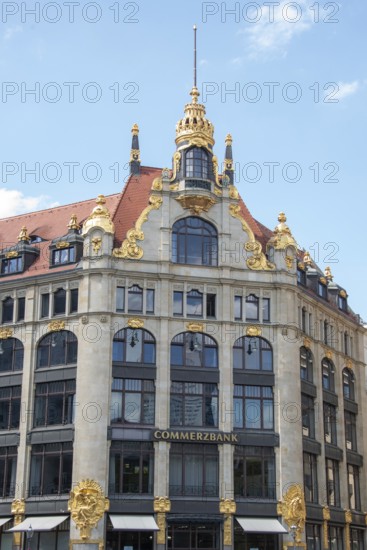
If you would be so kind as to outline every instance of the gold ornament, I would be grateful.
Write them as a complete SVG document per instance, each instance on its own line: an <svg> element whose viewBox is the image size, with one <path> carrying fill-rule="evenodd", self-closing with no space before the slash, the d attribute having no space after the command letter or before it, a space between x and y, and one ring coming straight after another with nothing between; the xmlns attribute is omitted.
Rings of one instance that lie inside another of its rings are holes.
<svg viewBox="0 0 367 550"><path fill-rule="evenodd" d="M305 337L303 340L303 346L308 349L311 347L311 340L309 338Z"/></svg>
<svg viewBox="0 0 367 550"><path fill-rule="evenodd" d="M127 323L128 327L134 329L140 329L144 327L144 322L142 319L136 318L132 318L127 321Z"/></svg>
<svg viewBox="0 0 367 550"><path fill-rule="evenodd" d="M229 185L229 197L232 199L238 200L239 198L239 194L237 188L233 185Z"/></svg>
<svg viewBox="0 0 367 550"><path fill-rule="evenodd" d="M176 124L176 143L177 145L183 142L189 141L190 145L194 145L200 147L208 147L208 145L214 146L214 127L210 121L205 116L206 113L204 105L198 103L198 98L200 94L196 86L194 86L191 91L192 103L186 104L184 117Z"/></svg>
<svg viewBox="0 0 367 550"><path fill-rule="evenodd" d="M173 173L170 181L175 181L175 180L180 169L181 158L181 154L180 151L176 151L173 156ZM170 190L174 190L176 189L172 189L172 185Z"/></svg>
<svg viewBox="0 0 367 550"><path fill-rule="evenodd" d="M204 323L187 323L186 326L187 330L191 332L203 332L204 330Z"/></svg>
<svg viewBox="0 0 367 550"><path fill-rule="evenodd" d="M330 510L328 506L324 506L323 509L323 531L324 545L324 549L328 549L329 545L328 534L328 523L330 520L331 515L330 514Z"/></svg>
<svg viewBox="0 0 367 550"><path fill-rule="evenodd" d="M49 332L53 332L60 331L65 329L65 321L61 321L53 321L48 324L48 330Z"/></svg>
<svg viewBox="0 0 367 550"><path fill-rule="evenodd" d="M273 246L277 250L283 250L289 246L297 248L297 244L295 240L292 235L290 230L286 223L286 218L285 213L281 212L278 217L279 224L274 228L273 236L269 239L268 244Z"/></svg>
<svg viewBox="0 0 367 550"><path fill-rule="evenodd" d="M292 256L286 255L285 260L286 265L288 269L292 269L294 262L294 258Z"/></svg>
<svg viewBox="0 0 367 550"><path fill-rule="evenodd" d="M13 336L13 329L11 328L1 328L0 331L0 339L3 340L4 340Z"/></svg>
<svg viewBox="0 0 367 550"><path fill-rule="evenodd" d="M65 241L60 241L56 243L56 248L58 249L62 249L70 247L70 243L69 243Z"/></svg>
<svg viewBox="0 0 367 550"><path fill-rule="evenodd" d="M306 268L311 266L312 264L312 260L309 252L305 252L305 253L303 257L303 262L306 267Z"/></svg>
<svg viewBox="0 0 367 550"><path fill-rule="evenodd" d="M347 359L346 362L346 368L350 369L351 371L353 368L353 363L351 359Z"/></svg>
<svg viewBox="0 0 367 550"><path fill-rule="evenodd" d="M139 134L139 127L137 123L135 123L132 127L131 132L133 136Z"/></svg>
<svg viewBox="0 0 367 550"><path fill-rule="evenodd" d="M181 204L182 208L186 209L190 209L192 214L200 215L203 211L207 212L216 202L213 198L202 195L181 195L175 199Z"/></svg>
<svg viewBox="0 0 367 550"><path fill-rule="evenodd" d="M102 238L98 237L94 237L91 242L92 242L93 250L96 253L98 253L101 248L102 242Z"/></svg>
<svg viewBox="0 0 367 550"><path fill-rule="evenodd" d="M152 186L152 190L158 191L162 191L163 187L162 182L162 178L160 177L158 177L154 179Z"/></svg>
<svg viewBox="0 0 367 550"><path fill-rule="evenodd" d="M346 298L347 296L347 294L345 290L341 290L339 293L339 294L342 298Z"/></svg>
<svg viewBox="0 0 367 550"><path fill-rule="evenodd" d="M70 222L69 220L68 228L72 230L78 230L80 229L80 225L77 220L77 215L74 213L71 217Z"/></svg>
<svg viewBox="0 0 367 550"><path fill-rule="evenodd" d="M158 497L157 495L154 499L153 506L154 512L166 513L170 512L171 508L171 504L170 500L167 496L163 497Z"/></svg>
<svg viewBox="0 0 367 550"><path fill-rule="evenodd" d="M291 486L283 497L282 506L282 514L289 528L292 526L296 526L295 537L295 543L301 543L301 537L304 530L306 517L306 510L303 490L299 484L295 484Z"/></svg>
<svg viewBox="0 0 367 550"><path fill-rule="evenodd" d="M329 266L328 265L325 269L324 274L327 281L330 282L333 280L333 274L332 276L331 270Z"/></svg>
<svg viewBox="0 0 367 550"><path fill-rule="evenodd" d="M158 210L161 206L163 201L161 197L156 195L151 195L149 199L149 205L143 210L135 224L135 227L127 231L127 237L123 242L120 248L115 248L112 253L114 257L121 258L125 258L138 260L142 258L144 253L142 248L137 245L137 240L143 241L145 237L141 227L148 220L149 214L152 210Z"/></svg>
<svg viewBox="0 0 367 550"><path fill-rule="evenodd" d="M110 213L107 207L105 206L106 202L104 195L98 195L96 200L97 206L93 210L90 216L84 221L82 233L83 235L87 234L89 230L95 227L102 228L105 232L110 234L114 234L114 225L111 219Z"/></svg>
<svg viewBox="0 0 367 550"><path fill-rule="evenodd" d="M105 497L100 485L94 480L87 479L79 482L70 493L70 498L68 502L68 509L71 513L71 517L80 531L81 540L85 540L90 539L91 529L96 526L99 521L103 516L105 512L109 510L109 499Z"/></svg>
<svg viewBox="0 0 367 550"><path fill-rule="evenodd" d="M20 499L13 499L11 506L11 514L14 515L14 526L18 525L24 520L25 508L25 499L24 498ZM22 534L21 532L14 532L13 535L13 545L20 548L21 544Z"/></svg>
<svg viewBox="0 0 367 550"><path fill-rule="evenodd" d="M157 533L157 544L166 544L166 513L171 511L171 503L168 497L165 497L155 497L153 504L153 508L157 515L157 523L159 530Z"/></svg>
<svg viewBox="0 0 367 550"><path fill-rule="evenodd" d="M261 336L262 332L262 331L261 327L253 326L250 326L246 327L246 336L252 337L256 337Z"/></svg>
<svg viewBox="0 0 367 550"><path fill-rule="evenodd" d="M332 360L333 358L333 354L332 350L328 349L329 348L324 348L325 355L327 359Z"/></svg>
<svg viewBox="0 0 367 550"><path fill-rule="evenodd" d="M6 252L5 257L8 259L15 258L19 256L19 252L17 251L11 251L7 253Z"/></svg>
<svg viewBox="0 0 367 550"><path fill-rule="evenodd" d="M350 510L345 510L345 546L346 550L350 550L351 549L350 538L350 525L352 522L352 514Z"/></svg>
<svg viewBox="0 0 367 550"><path fill-rule="evenodd" d="M131 149L130 156L130 162L137 161L137 162L141 162L140 155L140 150L138 149Z"/></svg>
<svg viewBox="0 0 367 550"><path fill-rule="evenodd" d="M26 226L23 226L19 234L18 239L19 242L24 242L28 243L30 242L30 238L28 234L28 232Z"/></svg>
<svg viewBox="0 0 367 550"><path fill-rule="evenodd" d="M220 513L224 514L224 528L223 532L224 536L224 545L228 546L232 546L232 516L236 511L236 503L234 500L221 498L219 505Z"/></svg>

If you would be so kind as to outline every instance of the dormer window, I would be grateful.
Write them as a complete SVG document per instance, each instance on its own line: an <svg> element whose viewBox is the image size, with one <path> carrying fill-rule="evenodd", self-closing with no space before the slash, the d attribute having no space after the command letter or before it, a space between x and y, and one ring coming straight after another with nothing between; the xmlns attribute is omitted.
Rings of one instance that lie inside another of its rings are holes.
<svg viewBox="0 0 367 550"><path fill-rule="evenodd" d="M323 281L319 280L318 285L318 295L322 298L326 300L327 298L327 286Z"/></svg>
<svg viewBox="0 0 367 550"><path fill-rule="evenodd" d="M7 275L15 273L18 273L23 271L23 256L18 256L16 257L11 257L3 259L1 263L1 272L3 275Z"/></svg>
<svg viewBox="0 0 367 550"><path fill-rule="evenodd" d="M59 265L64 264L71 263L75 262L75 248L76 247L73 246L64 248L57 249L52 251L52 265Z"/></svg>
<svg viewBox="0 0 367 550"><path fill-rule="evenodd" d="M186 168L185 173L186 177L193 178L197 178L208 179L208 155L203 148L191 148L186 154Z"/></svg>
<svg viewBox="0 0 367 550"><path fill-rule="evenodd" d="M339 294L338 299L338 306L341 311L347 312L347 298L343 294Z"/></svg>

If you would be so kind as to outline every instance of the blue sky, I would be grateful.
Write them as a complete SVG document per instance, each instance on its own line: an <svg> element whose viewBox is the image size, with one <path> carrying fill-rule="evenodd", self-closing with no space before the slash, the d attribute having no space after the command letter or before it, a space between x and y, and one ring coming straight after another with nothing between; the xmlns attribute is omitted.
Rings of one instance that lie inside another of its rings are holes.
<svg viewBox="0 0 367 550"><path fill-rule="evenodd" d="M181 117L192 85L192 24L198 24L198 82L208 117L215 125L216 153L220 162L223 158L225 134L231 132L237 171L237 187L254 216L272 229L276 224L279 211L284 211L298 244L309 250L322 269L330 264L336 282L347 290L352 308L367 320L367 299L363 283L366 267L363 251L362 221L365 217L365 174L367 111L366 105L367 77L364 53L367 49L365 25L367 6L359 0L336 2L312 2L308 0L269 2L184 2L158 1L112 2L40 2L34 15L35 2L3 2L0 25L1 117L0 153L1 172L0 217L89 198L101 193L110 194L122 189L127 173L132 123L139 123L142 163L152 166L171 166L177 120Z"/></svg>

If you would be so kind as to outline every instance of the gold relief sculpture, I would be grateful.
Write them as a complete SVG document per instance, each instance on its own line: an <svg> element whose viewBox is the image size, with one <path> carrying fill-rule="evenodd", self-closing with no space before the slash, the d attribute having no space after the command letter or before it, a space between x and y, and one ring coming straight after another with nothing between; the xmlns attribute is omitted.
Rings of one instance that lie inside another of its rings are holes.
<svg viewBox="0 0 367 550"><path fill-rule="evenodd" d="M153 181L151 189L157 191L162 191L163 188L162 179L161 177L158 177L153 180Z"/></svg>
<svg viewBox="0 0 367 550"><path fill-rule="evenodd" d="M186 326L187 330L191 332L203 332L204 330L204 323L187 323Z"/></svg>
<svg viewBox="0 0 367 550"><path fill-rule="evenodd" d="M56 247L57 249L61 249L68 248L70 245L71 244L65 241L60 241L56 243Z"/></svg>
<svg viewBox="0 0 367 550"><path fill-rule="evenodd" d="M333 354L332 350L328 349L329 348L324 348L326 358L330 360L334 359L333 358Z"/></svg>
<svg viewBox="0 0 367 550"><path fill-rule="evenodd" d="M17 251L11 251L7 253L6 252L5 257L8 258L6 259L15 258L19 256L19 252Z"/></svg>
<svg viewBox="0 0 367 550"><path fill-rule="evenodd" d="M105 232L110 234L114 234L114 225L111 219L110 213L107 207L105 206L106 202L104 195L98 195L96 200L97 206L93 210L90 216L84 221L82 233L84 236L91 228L96 227L102 228Z"/></svg>
<svg viewBox="0 0 367 550"><path fill-rule="evenodd" d="M80 225L77 220L77 215L74 213L71 217L71 218L68 224L68 228L72 230L78 230L80 229Z"/></svg>
<svg viewBox="0 0 367 550"><path fill-rule="evenodd" d="M298 268L304 271L305 270L305 266L304 263L300 262L298 262Z"/></svg>
<svg viewBox="0 0 367 550"><path fill-rule="evenodd" d="M179 189L179 184L177 183L175 184L170 185L170 190L173 191L178 191Z"/></svg>
<svg viewBox="0 0 367 550"><path fill-rule="evenodd" d="M220 513L225 514L235 514L236 510L236 502L232 499L227 499L221 498L219 504Z"/></svg>
<svg viewBox="0 0 367 550"><path fill-rule="evenodd" d="M320 283L324 284L325 286L327 283L327 281L325 277L320 277Z"/></svg>
<svg viewBox="0 0 367 550"><path fill-rule="evenodd" d="M166 513L171 511L171 503L168 497L160 497L156 496L154 499L153 506L154 512L158 513L157 514L157 523L159 530L157 533L157 544L166 544Z"/></svg>
<svg viewBox="0 0 367 550"><path fill-rule="evenodd" d="M19 234L18 239L19 242L25 242L29 243L30 242L30 238L28 234L28 232L26 226L23 226Z"/></svg>
<svg viewBox="0 0 367 550"><path fill-rule="evenodd" d="M140 150L138 149L131 149L130 156L130 162L137 161L137 162L141 162L140 155Z"/></svg>
<svg viewBox="0 0 367 550"><path fill-rule="evenodd" d="M229 197L232 199L238 200L239 198L239 194L237 188L233 185L229 185Z"/></svg>
<svg viewBox="0 0 367 550"><path fill-rule="evenodd" d="M0 339L3 340L9 338L13 336L13 329L8 327L6 328L0 328Z"/></svg>
<svg viewBox="0 0 367 550"><path fill-rule="evenodd" d="M331 270L329 266L328 265L325 269L324 273L325 277L328 282L333 280L333 276L331 272Z"/></svg>
<svg viewBox="0 0 367 550"><path fill-rule="evenodd" d="M297 244L287 224L285 223L287 218L283 212L281 212L278 217L279 224L274 228L273 236L269 239L268 243L273 246L277 250L283 250L289 246L297 248Z"/></svg>
<svg viewBox="0 0 367 550"><path fill-rule="evenodd" d="M213 169L214 179L217 186L221 186L221 184L219 180L218 167L218 160L216 155L213 155L212 159Z"/></svg>
<svg viewBox="0 0 367 550"><path fill-rule="evenodd" d="M65 321L57 320L59 321L53 321L48 324L48 330L49 332L53 332L60 331L65 329Z"/></svg>
<svg viewBox="0 0 367 550"><path fill-rule="evenodd" d="M154 503L153 504L154 508L154 512L166 513L170 512L171 508L171 503L170 499L166 496L164 497L160 497L156 496L154 499Z"/></svg>
<svg viewBox="0 0 367 550"><path fill-rule="evenodd" d="M342 298L346 298L347 296L347 295L346 291L342 290L339 292L339 294Z"/></svg>
<svg viewBox="0 0 367 550"><path fill-rule="evenodd" d="M236 504L234 500L221 498L219 506L220 513L224 514L224 527L223 531L224 545L228 546L232 546L232 516L236 511Z"/></svg>
<svg viewBox="0 0 367 550"><path fill-rule="evenodd" d="M310 267L312 264L312 260L309 252L305 252L304 256L303 257L303 262L306 267Z"/></svg>
<svg viewBox="0 0 367 550"><path fill-rule="evenodd" d="M176 151L173 156L173 173L170 181L175 181L175 180L180 169L181 158L181 154L180 151ZM171 191L172 190L177 190L172 188L176 186L171 186ZM178 184L177 187L178 189Z"/></svg>
<svg viewBox="0 0 367 550"><path fill-rule="evenodd" d="M132 319L128 319L127 324L129 328L136 329L140 329L144 327L144 322L142 319L136 318L130 318Z"/></svg>
<svg viewBox="0 0 367 550"><path fill-rule="evenodd" d="M20 523L24 520L25 508L25 499L23 498L21 499L13 499L11 506L11 514L14 515L14 527ZM21 532L14 532L13 535L13 545L20 548L21 544L22 534Z"/></svg>
<svg viewBox="0 0 367 550"><path fill-rule="evenodd" d="M292 256L286 255L285 260L286 265L288 269L292 269L295 260Z"/></svg>
<svg viewBox="0 0 367 550"><path fill-rule="evenodd" d="M125 258L138 260L142 258L144 253L142 248L137 245L137 240L143 241L145 237L141 227L148 219L149 213L153 210L158 210L161 206L163 201L161 197L156 195L151 195L149 199L149 205L143 210L135 224L135 227L127 231L127 237L122 244L120 248L115 248L112 253L116 258Z"/></svg>
<svg viewBox="0 0 367 550"><path fill-rule="evenodd" d="M216 187L214 187L214 194L219 197L221 197L223 193L222 193L221 189L219 189Z"/></svg>
<svg viewBox="0 0 367 550"><path fill-rule="evenodd" d="M223 538L223 542L225 546L231 546L232 544L232 516L228 514L229 515L225 515L224 521Z"/></svg>
<svg viewBox="0 0 367 550"><path fill-rule="evenodd" d="M250 326L246 327L246 336L252 337L256 337L261 336L262 332L262 331L261 327L253 326Z"/></svg>
<svg viewBox="0 0 367 550"><path fill-rule="evenodd" d="M295 543L302 543L301 538L304 531L306 516L306 510L303 490L299 484L293 484L283 496L282 507L282 515L289 528L296 526L295 537Z"/></svg>
<svg viewBox="0 0 367 550"><path fill-rule="evenodd" d="M102 242L102 238L100 237L94 237L91 242L92 242L93 250L96 253L98 253L101 248Z"/></svg>
<svg viewBox="0 0 367 550"><path fill-rule="evenodd" d="M229 211L231 216L237 219L241 222L243 231L247 233L249 240L245 243L244 247L246 251L253 253L252 257L248 258L246 261L248 268L254 270L275 270L275 265L268 261L266 257L262 251L262 247L260 243L255 240L254 234L245 220L242 215L240 206L237 204L229 204Z"/></svg>
<svg viewBox="0 0 367 550"><path fill-rule="evenodd" d="M181 195L175 199L181 204L182 208L186 209L190 209L191 213L195 215L200 215L203 211L206 212L216 203L215 199L204 195Z"/></svg>
<svg viewBox="0 0 367 550"><path fill-rule="evenodd" d="M350 510L345 510L345 546L346 550L350 550L351 549L350 538L350 525L352 522L352 514Z"/></svg>
<svg viewBox="0 0 367 550"><path fill-rule="evenodd" d="M303 346L309 349L311 346L311 340L307 337L306 336L303 340Z"/></svg>
<svg viewBox="0 0 367 550"><path fill-rule="evenodd" d="M85 540L90 539L91 529L96 526L99 521L103 516L105 512L109 510L109 499L105 497L100 485L94 480L87 479L79 482L70 493L70 498L68 502L68 509L71 513L71 517L80 531L81 540Z"/></svg>

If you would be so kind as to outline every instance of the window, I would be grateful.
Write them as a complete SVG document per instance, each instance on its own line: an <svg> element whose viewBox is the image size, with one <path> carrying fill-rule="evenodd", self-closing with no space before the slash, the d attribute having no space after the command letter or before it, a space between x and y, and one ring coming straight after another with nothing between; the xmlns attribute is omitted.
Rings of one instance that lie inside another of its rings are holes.
<svg viewBox="0 0 367 550"><path fill-rule="evenodd" d="M333 392L335 391L335 382L334 375L335 371L334 364L328 359L324 358L322 361L322 381L323 389Z"/></svg>
<svg viewBox="0 0 367 550"><path fill-rule="evenodd" d="M241 428L261 430L274 430L274 408L273 391L272 387L260 386L250 386L234 385L234 428Z"/></svg>
<svg viewBox="0 0 367 550"><path fill-rule="evenodd" d="M245 302L245 321L255 321L270 322L270 298L263 298L260 300L255 294L251 294L246 297ZM234 296L234 316L235 320L243 320L243 296ZM261 302L262 314L261 319L259 315L260 308L260 304Z"/></svg>
<svg viewBox="0 0 367 550"><path fill-rule="evenodd" d="M8 430L15 429L19 428L20 416L21 392L21 386L14 386L10 387L6 387L0 388L0 430Z"/></svg>
<svg viewBox="0 0 367 550"><path fill-rule="evenodd" d="M317 456L309 453L303 453L303 466L304 480L305 498L306 502L317 503L318 501L318 494L317 471Z"/></svg>
<svg viewBox="0 0 367 550"><path fill-rule="evenodd" d="M168 550L175 549L198 550L206 548L207 549L218 550L220 547L220 540L219 523L211 523L203 520L199 523L194 523L184 522L186 523L169 524L168 529Z"/></svg>
<svg viewBox="0 0 367 550"><path fill-rule="evenodd" d="M217 345L214 339L202 333L184 332L174 337L171 343L171 367L218 368L218 354Z"/></svg>
<svg viewBox="0 0 367 550"><path fill-rule="evenodd" d="M119 531L113 530L111 523L109 521L106 536L107 543L106 548L108 550L113 550L127 547L136 550L153 550L153 536L151 531Z"/></svg>
<svg viewBox="0 0 367 550"><path fill-rule="evenodd" d="M130 363L155 364L155 340L152 334L143 329L135 329L125 328L116 333L113 340L113 361L121 363Z"/></svg>
<svg viewBox="0 0 367 550"><path fill-rule="evenodd" d="M301 380L305 380L309 382L313 382L313 356L311 352L308 348L302 347L300 349L300 370Z"/></svg>
<svg viewBox="0 0 367 550"><path fill-rule="evenodd" d="M329 550L343 550L344 546L344 543L343 528L338 526L334 526L329 524L328 529L328 538L329 544L328 546Z"/></svg>
<svg viewBox="0 0 367 550"><path fill-rule="evenodd" d="M275 469L275 459L273 447L268 447L236 446L234 453L234 493L235 497L257 498L276 499Z"/></svg>
<svg viewBox="0 0 367 550"><path fill-rule="evenodd" d="M34 549L43 550L41 549L63 550L67 549L69 545L70 529L70 520L66 520L59 525L55 528L50 531L44 531L42 532L34 531L32 536L31 543L31 548Z"/></svg>
<svg viewBox="0 0 367 550"><path fill-rule="evenodd" d="M318 284L318 295L322 298L326 300L327 298L327 285L319 281Z"/></svg>
<svg viewBox="0 0 367 550"><path fill-rule="evenodd" d="M16 480L17 456L17 446L12 446L10 447L0 447L0 498L15 496Z"/></svg>
<svg viewBox="0 0 367 550"><path fill-rule="evenodd" d="M171 387L170 416L170 420L171 426L196 427L218 427L218 393L217 384L206 384L190 382L172 382Z"/></svg>
<svg viewBox="0 0 367 550"><path fill-rule="evenodd" d="M187 264L216 266L218 262L218 241L217 232L214 226L199 217L188 217L178 221L173 225L172 234L172 262L182 264Z"/></svg>
<svg viewBox="0 0 367 550"><path fill-rule="evenodd" d="M304 306L301 311L301 330L306 333L307 332L306 321L306 315L307 317L306 309Z"/></svg>
<svg viewBox="0 0 367 550"><path fill-rule="evenodd" d="M357 435L356 422L357 418L355 414L346 410L344 412L345 425L345 429L346 447L348 450L357 451Z"/></svg>
<svg viewBox="0 0 367 550"><path fill-rule="evenodd" d="M77 361L77 339L74 334L68 331L59 331L48 334L39 341L37 353L37 368L43 368L68 365L69 364L75 364Z"/></svg>
<svg viewBox="0 0 367 550"><path fill-rule="evenodd" d="M64 443L53 443L33 445L31 453L30 484L29 490L30 496L38 495L57 494L65 494L70 492L72 479L72 461L73 455L72 442L66 442Z"/></svg>
<svg viewBox="0 0 367 550"><path fill-rule="evenodd" d="M321 526L320 524L316 524L306 523L306 539L307 549L310 550L321 550Z"/></svg>
<svg viewBox="0 0 367 550"><path fill-rule="evenodd" d="M303 435L311 438L315 438L315 415L314 398L304 394L301 395L302 415L302 421Z"/></svg>
<svg viewBox="0 0 367 550"><path fill-rule="evenodd" d="M248 321L255 320L259 320L259 299L256 295L251 294L250 295L246 297L246 320Z"/></svg>
<svg viewBox="0 0 367 550"><path fill-rule="evenodd" d="M263 338L257 337L246 337L248 336L239 338L235 341L233 349L233 365L234 369L258 370L271 371L273 370L272 359L272 349L268 341Z"/></svg>
<svg viewBox="0 0 367 550"><path fill-rule="evenodd" d="M208 155L204 149L195 147L187 151L186 156L186 169L185 173L186 177L208 179Z"/></svg>
<svg viewBox="0 0 367 550"><path fill-rule="evenodd" d="M328 403L324 403L323 407L324 419L324 439L326 443L330 444L337 445L337 410L335 406Z"/></svg>
<svg viewBox="0 0 367 550"><path fill-rule="evenodd" d="M182 316L185 314L192 317L204 317L204 311L206 318L215 318L216 313L216 295L210 293L204 294L197 290L194 289L186 294L186 310L184 310L184 292L180 291L174 291L173 296L173 314L176 316Z"/></svg>
<svg viewBox="0 0 367 550"><path fill-rule="evenodd" d="M343 342L344 350L343 350L346 355L350 355L350 344L349 346L350 341L349 336L347 332L344 332L343 335Z"/></svg>
<svg viewBox="0 0 367 550"><path fill-rule="evenodd" d="M9 297L6 297L2 302L2 323L12 323L13 321L14 306L14 302L13 298Z"/></svg>
<svg viewBox="0 0 367 550"><path fill-rule="evenodd" d="M49 311L50 297L48 293L46 294L42 294L41 297L41 318L44 318L49 316Z"/></svg>
<svg viewBox="0 0 367 550"><path fill-rule="evenodd" d="M305 286L306 286L307 282L306 272L304 270L298 269L297 270L297 280L298 284Z"/></svg>
<svg viewBox="0 0 367 550"><path fill-rule="evenodd" d="M359 477L359 467L349 464L347 465L348 481L348 488L349 504L349 508L353 510L361 510L360 488Z"/></svg>
<svg viewBox="0 0 367 550"><path fill-rule="evenodd" d="M351 550L364 550L364 530L360 529L351 528L350 532L351 544Z"/></svg>
<svg viewBox="0 0 367 550"><path fill-rule="evenodd" d="M76 313L78 310L78 289L74 289L70 290L70 299L69 312L72 313Z"/></svg>
<svg viewBox="0 0 367 550"><path fill-rule="evenodd" d="M242 296L235 296L234 299L234 316L235 320L242 320L243 313L242 310L242 300L243 302Z"/></svg>
<svg viewBox="0 0 367 550"><path fill-rule="evenodd" d="M326 470L327 492L327 504L330 506L340 506L340 501L339 478L339 465L338 461L330 459L326 459Z"/></svg>
<svg viewBox="0 0 367 550"><path fill-rule="evenodd" d="M152 442L146 442L112 441L110 451L109 488L110 497L116 494L153 494L154 468L154 451Z"/></svg>
<svg viewBox="0 0 367 550"><path fill-rule="evenodd" d="M35 427L43 426L67 424L73 423L75 390L75 380L60 381L36 384L35 396L34 423Z"/></svg>
<svg viewBox="0 0 367 550"><path fill-rule="evenodd" d="M58 265L71 263L75 262L75 246L70 246L72 247L57 249L52 251L52 265L56 266Z"/></svg>
<svg viewBox="0 0 367 550"><path fill-rule="evenodd" d="M169 491L170 496L175 496L214 497L218 496L218 487L219 483L218 474L218 450L217 445L185 444L175 443L171 443L170 452Z"/></svg>
<svg viewBox="0 0 367 550"><path fill-rule="evenodd" d="M64 315L66 311L66 290L65 290L61 288L59 289L53 293L53 315Z"/></svg>
<svg viewBox="0 0 367 550"><path fill-rule="evenodd" d="M348 308L347 307L347 299L345 296L339 295L338 298L338 306L341 311L347 312Z"/></svg>
<svg viewBox="0 0 367 550"><path fill-rule="evenodd" d="M1 262L1 273L4 275L9 275L14 273L18 273L23 271L23 256L19 256L15 258L3 259Z"/></svg>
<svg viewBox="0 0 367 550"><path fill-rule="evenodd" d="M125 310L125 287L117 287L116 290L116 311L119 312L124 312Z"/></svg>
<svg viewBox="0 0 367 550"><path fill-rule="evenodd" d="M117 378L113 378L112 385L111 418L111 423L118 423L154 425L155 393L153 380L127 379Z"/></svg>
<svg viewBox="0 0 367 550"><path fill-rule="evenodd" d="M329 339L329 325L327 321L325 320L323 324L323 341L325 345L326 343L326 346L329 342L330 344Z"/></svg>
<svg viewBox="0 0 367 550"><path fill-rule="evenodd" d="M25 297L19 297L17 301L18 308L17 315L17 321L21 321L24 320L25 316Z"/></svg>
<svg viewBox="0 0 367 550"><path fill-rule="evenodd" d="M344 398L352 400L355 400L355 379L354 374L350 369L346 368L344 369L343 370L343 394Z"/></svg>
<svg viewBox="0 0 367 550"><path fill-rule="evenodd" d="M23 364L24 350L23 345L21 341L15 338L8 338L0 341L0 372L13 371L18 371L23 369Z"/></svg>
<svg viewBox="0 0 367 550"><path fill-rule="evenodd" d="M144 290L138 285L132 285L128 290L128 313L144 313ZM145 311L147 313L154 313L154 289L145 289L145 296L146 300ZM124 305L124 299L121 298L122 291L120 291L119 301L122 306Z"/></svg>

